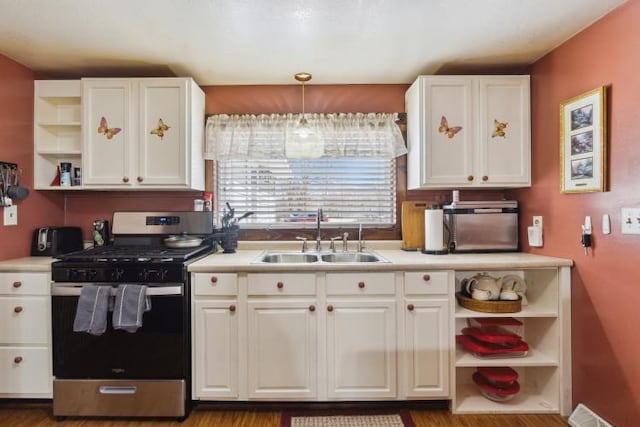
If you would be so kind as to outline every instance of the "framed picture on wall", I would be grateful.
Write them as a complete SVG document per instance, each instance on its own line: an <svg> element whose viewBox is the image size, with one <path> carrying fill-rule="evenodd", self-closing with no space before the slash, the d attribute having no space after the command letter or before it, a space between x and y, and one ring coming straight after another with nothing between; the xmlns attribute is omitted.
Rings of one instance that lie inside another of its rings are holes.
<svg viewBox="0 0 640 427"><path fill-rule="evenodd" d="M567 193L597 192L606 190L606 87L600 87L562 102L560 107L561 193Z"/></svg>

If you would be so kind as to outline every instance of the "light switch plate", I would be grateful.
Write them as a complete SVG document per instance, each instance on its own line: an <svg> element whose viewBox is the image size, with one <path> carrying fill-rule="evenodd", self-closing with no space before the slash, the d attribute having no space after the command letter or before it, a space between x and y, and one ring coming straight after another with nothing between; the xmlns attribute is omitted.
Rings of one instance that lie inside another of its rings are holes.
<svg viewBox="0 0 640 427"><path fill-rule="evenodd" d="M16 226L18 223L18 210L17 205L14 205L10 206L4 207L4 225L7 226Z"/></svg>
<svg viewBox="0 0 640 427"><path fill-rule="evenodd" d="M621 228L622 234L640 234L640 208L621 208Z"/></svg>

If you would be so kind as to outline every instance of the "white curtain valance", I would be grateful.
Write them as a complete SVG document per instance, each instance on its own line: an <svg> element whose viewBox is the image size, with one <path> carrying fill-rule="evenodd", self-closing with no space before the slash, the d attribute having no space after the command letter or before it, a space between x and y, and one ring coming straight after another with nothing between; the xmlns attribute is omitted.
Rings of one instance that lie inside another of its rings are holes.
<svg viewBox="0 0 640 427"><path fill-rule="evenodd" d="M303 137L296 130L302 114L242 115L215 115L208 117L206 124L205 158L215 160L284 159L289 158L324 157L361 157L394 158L407 153L401 132L396 123L397 113L343 113L339 114L304 114L312 134Z"/></svg>

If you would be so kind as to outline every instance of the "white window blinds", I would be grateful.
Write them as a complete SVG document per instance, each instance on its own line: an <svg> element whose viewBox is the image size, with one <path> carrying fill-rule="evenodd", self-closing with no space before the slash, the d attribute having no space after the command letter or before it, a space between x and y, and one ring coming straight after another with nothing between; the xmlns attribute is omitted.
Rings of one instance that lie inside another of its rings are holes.
<svg viewBox="0 0 640 427"><path fill-rule="evenodd" d="M346 225L364 224L381 226L395 224L396 175L394 159L356 158L321 158L317 159L225 160L217 161L216 173L217 205L221 211L228 202L238 214L251 211L255 214L242 221L245 225L266 225L296 228L315 225L316 214L319 207L323 208L324 220L327 224Z"/></svg>

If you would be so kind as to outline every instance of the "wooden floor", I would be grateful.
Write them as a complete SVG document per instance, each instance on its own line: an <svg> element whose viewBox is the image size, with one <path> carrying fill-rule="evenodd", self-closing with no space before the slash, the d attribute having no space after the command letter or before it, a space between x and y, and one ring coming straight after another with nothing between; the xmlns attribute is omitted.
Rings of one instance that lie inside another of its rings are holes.
<svg viewBox="0 0 640 427"><path fill-rule="evenodd" d="M210 427L216 426L227 427L280 427L280 411L238 411L220 410L203 407L196 408L183 423L173 420L135 420L84 418L71 417L59 422L54 418L49 404L41 404L1 403L0 408L0 426L5 427L66 426L81 427L131 427L156 426L189 427L193 426ZM567 427L567 422L563 417L556 415L452 415L446 410L420 410L410 409L410 413L417 427L443 427L447 426L460 427Z"/></svg>

